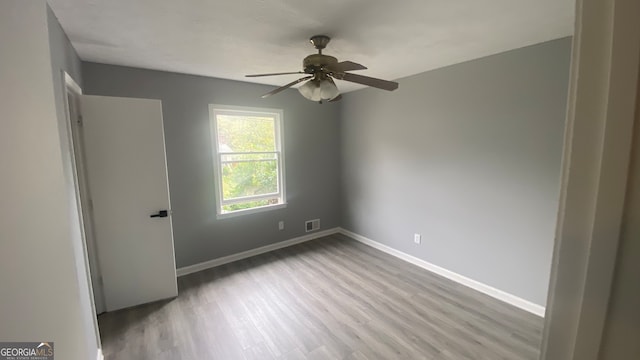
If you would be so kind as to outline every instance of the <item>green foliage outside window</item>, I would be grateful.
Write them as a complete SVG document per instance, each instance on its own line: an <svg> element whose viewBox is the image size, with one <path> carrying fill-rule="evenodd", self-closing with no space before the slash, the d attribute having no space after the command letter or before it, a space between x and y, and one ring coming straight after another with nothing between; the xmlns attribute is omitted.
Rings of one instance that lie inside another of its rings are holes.
<svg viewBox="0 0 640 360"><path fill-rule="evenodd" d="M275 122L272 117L217 115L217 121L218 141L222 164L222 185L223 199L228 200L243 197L269 194L278 192L278 163L276 151ZM233 211L271 204L279 202L277 198L226 205L222 206L224 211Z"/></svg>

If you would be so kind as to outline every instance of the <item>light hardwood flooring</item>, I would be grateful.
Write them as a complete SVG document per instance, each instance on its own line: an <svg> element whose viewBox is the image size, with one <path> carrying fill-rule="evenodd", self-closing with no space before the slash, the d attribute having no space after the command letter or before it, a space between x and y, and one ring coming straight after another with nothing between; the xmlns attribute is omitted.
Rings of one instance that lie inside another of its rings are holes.
<svg viewBox="0 0 640 360"><path fill-rule="evenodd" d="M105 360L283 359L413 359L456 360L471 359L504 360L537 359L543 323L542 319L374 249L341 235L334 235L178 278L179 298L100 315L99 321Z"/></svg>

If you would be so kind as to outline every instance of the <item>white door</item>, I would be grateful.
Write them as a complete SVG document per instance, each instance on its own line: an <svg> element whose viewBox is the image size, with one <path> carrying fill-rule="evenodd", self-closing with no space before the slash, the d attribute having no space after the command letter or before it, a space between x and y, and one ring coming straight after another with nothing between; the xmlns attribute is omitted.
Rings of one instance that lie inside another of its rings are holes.
<svg viewBox="0 0 640 360"><path fill-rule="evenodd" d="M82 130L84 137L84 148L97 253L102 277L106 310L110 311L177 296L177 285L166 160L161 102L157 100L92 96L82 95L81 100Z"/></svg>

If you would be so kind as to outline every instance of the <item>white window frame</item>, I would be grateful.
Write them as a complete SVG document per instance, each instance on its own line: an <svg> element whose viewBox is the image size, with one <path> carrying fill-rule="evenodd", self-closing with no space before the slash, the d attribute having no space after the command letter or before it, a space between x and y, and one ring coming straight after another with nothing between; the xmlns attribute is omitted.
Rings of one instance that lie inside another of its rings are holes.
<svg viewBox="0 0 640 360"><path fill-rule="evenodd" d="M216 211L218 219L231 217L284 208L287 206L286 196L283 126L284 118L282 109L244 107L214 104L210 104L209 109L213 160L214 166L214 175L216 186ZM225 201L223 197L222 176L222 155L225 154L275 154L277 161L278 176L277 181L278 191L270 194L243 197ZM276 148L274 152L255 152L221 153L219 148L217 122L217 115L254 116L274 117L275 142ZM260 206L246 209L231 211L224 211L222 206L251 201L275 198L279 199L279 203Z"/></svg>

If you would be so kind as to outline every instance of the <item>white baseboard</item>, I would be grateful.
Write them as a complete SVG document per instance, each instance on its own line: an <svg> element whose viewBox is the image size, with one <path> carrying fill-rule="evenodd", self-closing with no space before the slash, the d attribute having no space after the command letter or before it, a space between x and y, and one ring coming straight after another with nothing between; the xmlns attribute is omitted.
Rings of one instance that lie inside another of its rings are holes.
<svg viewBox="0 0 640 360"><path fill-rule="evenodd" d="M332 228L272 244L223 257L184 267L177 269L177 277L182 276L254 256L337 233L341 233L362 243L377 249L434 273L502 301L541 317L545 316L545 307L534 303L464 276L443 268L370 239L342 228ZM102 354L100 349L98 355L98 360L102 359Z"/></svg>
<svg viewBox="0 0 640 360"><path fill-rule="evenodd" d="M101 349L98 349L97 352L97 360L104 360L104 357Z"/></svg>
<svg viewBox="0 0 640 360"><path fill-rule="evenodd" d="M184 267L178 268L176 272L178 277L186 275L200 271L218 266L243 259L290 246L340 232L340 228L333 228L327 230L316 232L276 243L253 249L219 258Z"/></svg>
<svg viewBox="0 0 640 360"><path fill-rule="evenodd" d="M534 303L490 286L451 271L438 266L385 245L340 227L339 232L360 242L401 259L431 272L439 275L504 302L541 317L545 316L545 307Z"/></svg>

